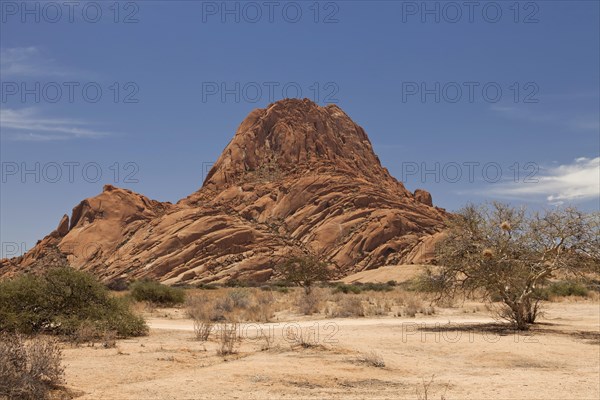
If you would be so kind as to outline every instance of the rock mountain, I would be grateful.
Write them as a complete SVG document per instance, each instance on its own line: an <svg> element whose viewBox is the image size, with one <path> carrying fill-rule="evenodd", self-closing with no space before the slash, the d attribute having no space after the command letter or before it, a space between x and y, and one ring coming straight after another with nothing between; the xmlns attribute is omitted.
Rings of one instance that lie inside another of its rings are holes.
<svg viewBox="0 0 600 400"><path fill-rule="evenodd" d="M431 195L422 189L412 194L382 166L364 130L335 105L321 107L309 100L287 99L253 111L247 117L208 174L201 189L175 204L156 201L131 191L107 185L99 195L84 200L60 220L58 227L23 256L0 262L0 277L66 263L76 268L88 271L106 281L121 277L131 279L146 277L157 279L169 284L223 282L231 279L261 281L277 278L273 268L280 259L292 253L317 253L332 263L338 277L386 265L431 262L432 245L439 236L447 212L432 205Z"/></svg>

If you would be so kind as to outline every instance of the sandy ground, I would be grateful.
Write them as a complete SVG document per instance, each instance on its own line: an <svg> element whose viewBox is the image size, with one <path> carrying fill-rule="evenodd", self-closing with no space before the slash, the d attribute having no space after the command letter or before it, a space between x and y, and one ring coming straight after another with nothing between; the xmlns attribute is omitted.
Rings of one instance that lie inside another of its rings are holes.
<svg viewBox="0 0 600 400"><path fill-rule="evenodd" d="M193 340L193 325L180 310L157 310L149 320L150 336L118 341L116 348L84 347L75 348L67 346L64 351L68 388L81 395L78 399L202 399L206 398L271 399L323 398L332 399L418 399L416 390L434 377L427 396L431 399L494 399L600 399L600 303L587 301L575 303L555 303L548 305L546 318L531 332L524 334L498 330L489 325L493 320L483 311L466 313L464 309L442 309L436 315L413 318L386 317L372 318L306 319L266 324L244 324L241 328L244 338L237 354L222 357L215 353L218 345L214 337L204 344ZM383 368L357 361L361 355L375 351L386 362ZM269 350L263 350L265 340L256 338L260 331L275 339ZM309 346L300 346L297 337L301 334Z"/></svg>

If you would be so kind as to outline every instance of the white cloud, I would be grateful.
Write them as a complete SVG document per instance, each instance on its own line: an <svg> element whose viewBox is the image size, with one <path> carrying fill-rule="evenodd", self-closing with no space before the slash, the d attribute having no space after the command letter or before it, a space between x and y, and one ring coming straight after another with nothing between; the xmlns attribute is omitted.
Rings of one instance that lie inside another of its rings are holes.
<svg viewBox="0 0 600 400"><path fill-rule="evenodd" d="M529 199L542 196L548 203L557 204L567 202L598 199L600 195L600 157L590 158L582 157L575 159L573 163L544 169L540 168L540 175L533 178L538 182L507 182L497 184L485 193L497 197Z"/></svg>
<svg viewBox="0 0 600 400"><path fill-rule="evenodd" d="M107 132L103 132L88 128L89 123L79 120L59 118L47 117L42 116L36 108L26 108L17 110L13 109L0 109L0 127L2 130L2 137L10 140L27 141L42 141L65 140L79 138L96 138L105 136L110 134Z"/></svg>
<svg viewBox="0 0 600 400"><path fill-rule="evenodd" d="M44 54L38 47L32 46L24 47L6 48L0 49L0 71L3 77L56 77L75 78L81 75L81 71L77 71L60 65L53 59Z"/></svg>

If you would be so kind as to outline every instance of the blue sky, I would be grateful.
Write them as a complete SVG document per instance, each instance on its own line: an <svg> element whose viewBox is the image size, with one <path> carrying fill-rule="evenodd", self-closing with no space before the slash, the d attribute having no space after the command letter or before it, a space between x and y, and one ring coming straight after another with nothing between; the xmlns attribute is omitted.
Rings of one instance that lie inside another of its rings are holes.
<svg viewBox="0 0 600 400"><path fill-rule="evenodd" d="M216 160L248 112L285 96L310 98L322 104L335 102L366 130L383 164L411 190L424 188L432 193L435 204L453 211L468 202L501 199L538 208L571 203L587 210L599 209L600 11L598 1L477 2L471 10L461 2L352 1L249 2L153 1L118 2L74 2L71 10L59 2L28 2L0 1L0 117L2 174L0 234L2 243L18 243L27 249L55 227L61 217L84 198L98 194L106 183L126 187L158 200L174 202L200 188L206 167ZM22 175L24 170L39 171Z"/></svg>

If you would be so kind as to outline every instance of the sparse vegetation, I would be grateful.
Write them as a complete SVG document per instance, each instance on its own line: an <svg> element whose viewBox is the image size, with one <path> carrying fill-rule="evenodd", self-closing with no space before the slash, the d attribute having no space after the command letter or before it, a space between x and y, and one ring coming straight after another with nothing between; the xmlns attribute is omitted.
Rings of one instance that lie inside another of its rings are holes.
<svg viewBox="0 0 600 400"><path fill-rule="evenodd" d="M584 297L588 296L589 292L588 288L580 282L574 281L558 281L556 282L552 282L545 287L541 288L538 293L539 298L545 300L549 300L554 297L566 297L575 296Z"/></svg>
<svg viewBox="0 0 600 400"><path fill-rule="evenodd" d="M262 343L260 349L262 351L267 351L271 349L274 343L274 339L275 339L271 334L268 329L267 329L266 333L261 327L260 331L260 335L259 337L262 341Z"/></svg>
<svg viewBox="0 0 600 400"><path fill-rule="evenodd" d="M429 381L425 381L425 379L422 379L422 383L416 387L416 394L418 400L428 400L431 393L432 386L434 382L435 375L432 375ZM446 400L446 393L448 389L449 385L447 383L444 387L444 392L440 396L440 400Z"/></svg>
<svg viewBox="0 0 600 400"><path fill-rule="evenodd" d="M362 290L359 286L351 284L345 284L341 283L336 285L333 291L333 293L339 293L350 294L348 293L358 294L362 292Z"/></svg>
<svg viewBox="0 0 600 400"><path fill-rule="evenodd" d="M237 353L236 346L241 340L239 333L239 324L236 322L224 322L219 325L218 335L219 347L217 350L217 354L222 356Z"/></svg>
<svg viewBox="0 0 600 400"><path fill-rule="evenodd" d="M264 291L273 291L283 293L289 293L290 289L285 282L275 282L268 284L264 284L260 286L260 289Z"/></svg>
<svg viewBox="0 0 600 400"><path fill-rule="evenodd" d="M319 282L326 281L330 278L331 274L325 261L320 260L318 256L311 254L308 255L294 256L289 258L279 265L278 270L282 275L286 282L302 287L307 294L308 294L312 291L313 285Z"/></svg>
<svg viewBox="0 0 600 400"><path fill-rule="evenodd" d="M301 313L305 315L310 315L319 312L322 304L323 298L323 294L321 290L313 290L299 294L296 300L297 305Z"/></svg>
<svg viewBox="0 0 600 400"><path fill-rule="evenodd" d="M260 291L257 289L225 289L208 293L204 293L190 296L186 301L187 313L194 321L199 330L204 332L208 331L214 322L235 321L269 322L273 316L276 299L273 293Z"/></svg>
<svg viewBox="0 0 600 400"><path fill-rule="evenodd" d="M35 333L45 333L63 335L74 337L84 324L93 326L93 331L100 337L109 331L114 331L118 336L125 337L147 334L147 326L142 318L132 313L126 300L111 297L105 287L87 273L63 267L49 270L42 276L23 275L0 283L0 331L30 334Z"/></svg>
<svg viewBox="0 0 600 400"><path fill-rule="evenodd" d="M131 296L138 301L145 301L160 305L170 306L185 303L185 289L168 286L155 281L147 280L142 280L133 283L131 286Z"/></svg>
<svg viewBox="0 0 600 400"><path fill-rule="evenodd" d="M246 314L248 320L259 322L270 322L273 316L274 312L274 308L276 299L273 293L269 292L264 292L254 292L254 298L255 304L248 308Z"/></svg>
<svg viewBox="0 0 600 400"><path fill-rule="evenodd" d="M232 307L236 308L245 309L249 307L250 303L249 293L247 289L233 289L228 295L231 300Z"/></svg>
<svg viewBox="0 0 600 400"><path fill-rule="evenodd" d="M28 339L16 334L10 334L2 333L0 337L0 398L5 398L9 400L36 400L48 398L49 391L64 381L64 369L61 364L61 351L57 341L51 338L40 336Z"/></svg>
<svg viewBox="0 0 600 400"><path fill-rule="evenodd" d="M330 312L332 317L340 317L344 318L351 317L365 317L365 310L363 306L363 302L361 297L356 297L346 297L342 298L339 302L336 302L335 306Z"/></svg>
<svg viewBox="0 0 600 400"><path fill-rule="evenodd" d="M378 368L385 368L385 362L382 356L378 353L373 350L367 353L362 353L356 358L356 362L362 364Z"/></svg>
<svg viewBox="0 0 600 400"><path fill-rule="evenodd" d="M386 321L367 321L356 323L349 321L350 325L357 326L361 339L358 346L368 346L363 354L352 350L357 346L356 335L348 342L348 333L336 337L329 320L316 330L313 324L325 316L356 318L379 316L395 316L410 317L430 315L436 311L430 304L431 294L409 290L401 283L395 285L391 291L362 291L358 294L336 291L334 287L316 287L308 294L300 288L292 288L288 295L275 291L266 291L259 287L239 287L210 290L189 289L186 301L186 310L194 325L194 338L198 342L191 342L191 332L170 333L156 337L159 342L138 341L124 341L113 351L97 351L83 347L76 349L68 347L65 356L71 368L74 354L95 354L102 358L114 355L124 361L139 357L147 357L155 371L167 367L183 371L191 363L205 367L222 362L230 363L240 357L237 353L265 352L260 357L286 359L288 350L295 351L304 368L316 359L325 359L327 363L341 362L354 364L345 368L352 374L363 373L372 377L384 368L401 363L400 352L390 349L384 354L367 350L384 336L388 341L395 336L388 327L377 331L369 331L379 326L387 325ZM74 344L97 348L116 348L115 331L106 331L92 320L85 319L72 336ZM415 381L409 386L402 382L402 394L414 398L444 399L447 386L430 380L432 370L423 382ZM580 293L583 284L578 281L553 281L543 288L557 294ZM181 308L153 310L154 315L168 320L181 318ZM313 312L321 314L316 320L299 316L312 307L302 305L311 303L315 298ZM242 326L242 322L264 321L272 318L281 324L264 327L257 324ZM407 335L409 346L418 346L418 333ZM454 310L442 310L443 316L440 320L445 321L446 315L456 315L463 311L459 308ZM348 385L358 385L357 380L341 373ZM598 340L588 332L581 334L581 342L590 338ZM77 389L82 381L75 378L70 383ZM469 311L473 307L484 307L479 303L469 302ZM136 303L128 300L137 307L147 307L149 303ZM472 329L475 338L480 338L475 324ZM378 379L369 378L364 384L374 384ZM590 306L580 299L577 305ZM431 321L415 321L414 326ZM299 319L305 321L300 323L288 323ZM178 334L180 342L171 341ZM392 384L386 380L375 384ZM248 341L242 339L242 334L248 335ZM528 362L515 358L515 363ZM392 385L401 385L396 381Z"/></svg>
<svg viewBox="0 0 600 400"><path fill-rule="evenodd" d="M403 307L402 311L402 315L407 316L414 318L419 310L422 306L422 302L417 298L414 296L410 296L406 301Z"/></svg>
<svg viewBox="0 0 600 400"><path fill-rule="evenodd" d="M196 339L203 342L208 340L214 324L210 320L206 319L194 319L194 330Z"/></svg>
<svg viewBox="0 0 600 400"><path fill-rule="evenodd" d="M202 283L197 285L197 288L205 290L214 290L218 289L218 286L213 284L208 284Z"/></svg>
<svg viewBox="0 0 600 400"><path fill-rule="evenodd" d="M204 296L198 296L187 299L187 314L193 320L195 336L196 339L203 342L208 339L213 328L215 319L211 307L211 305Z"/></svg>
<svg viewBox="0 0 600 400"><path fill-rule="evenodd" d="M556 272L566 275L580 276L587 272L598 272L600 265L600 214L585 214L573 208L559 209L528 215L524 209L517 209L503 203L494 203L490 206L467 206L449 221L448 235L439 246L437 258L441 267L428 270L428 280L436 289L440 297L452 297L459 293L482 298L488 300L497 299L503 304L497 315L512 322L518 330L526 330L536 319L539 314L541 297L540 290Z"/></svg>

